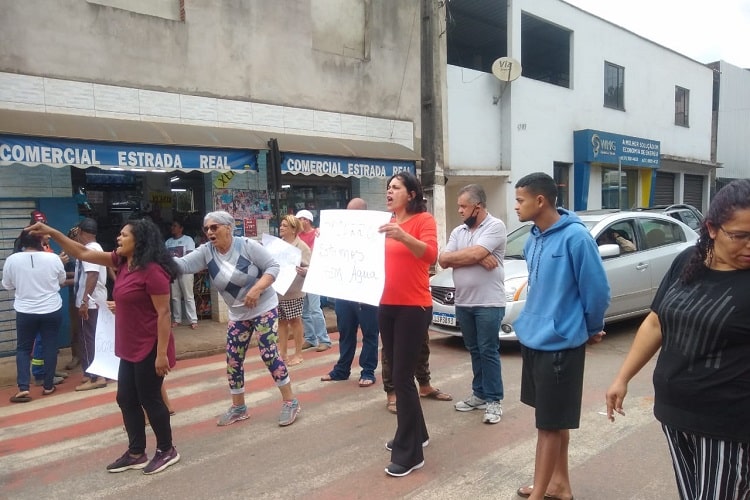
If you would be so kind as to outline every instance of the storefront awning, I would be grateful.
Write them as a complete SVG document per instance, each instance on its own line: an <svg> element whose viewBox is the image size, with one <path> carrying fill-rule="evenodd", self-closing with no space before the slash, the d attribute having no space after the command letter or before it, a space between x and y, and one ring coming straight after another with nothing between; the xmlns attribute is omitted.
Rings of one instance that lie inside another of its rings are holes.
<svg viewBox="0 0 750 500"><path fill-rule="evenodd" d="M116 143L122 145L152 145L156 151L163 151L164 147L205 148L220 150L268 150L268 142L272 137L278 140L280 151L286 152L373 159L416 161L421 159L415 152L404 146L393 143L283 134L262 131L156 122L34 112L15 110L0 110L0 135L15 136L53 140L68 140L83 143L87 141L98 143ZM51 164L43 161L24 161L12 158L5 147L6 155L0 150L0 166L16 163L29 164ZM102 168L119 168L124 165L108 162L95 165ZM191 167L203 170L228 169L228 165L220 165L207 168ZM84 163L64 162L58 166L73 164L80 167L92 166ZM169 170L176 167L163 167Z"/></svg>

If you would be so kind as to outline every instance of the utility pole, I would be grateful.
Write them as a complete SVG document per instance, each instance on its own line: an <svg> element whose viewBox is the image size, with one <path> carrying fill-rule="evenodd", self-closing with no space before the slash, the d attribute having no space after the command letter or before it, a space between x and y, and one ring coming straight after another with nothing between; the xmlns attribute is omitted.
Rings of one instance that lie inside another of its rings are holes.
<svg viewBox="0 0 750 500"><path fill-rule="evenodd" d="M438 225L438 241L441 246L446 240L445 185L447 181L444 174L444 136L443 85L447 62L444 50L445 23L439 21L445 18L445 2L441 0L422 0L421 47L421 99L422 103L421 120L422 141L420 150L423 160L421 167L421 180L424 190L432 193L432 211Z"/></svg>

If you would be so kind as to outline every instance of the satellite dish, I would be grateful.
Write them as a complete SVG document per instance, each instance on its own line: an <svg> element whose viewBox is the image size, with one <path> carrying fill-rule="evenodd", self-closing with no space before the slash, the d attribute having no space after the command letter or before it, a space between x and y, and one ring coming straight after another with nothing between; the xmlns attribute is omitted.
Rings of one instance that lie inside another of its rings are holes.
<svg viewBox="0 0 750 500"><path fill-rule="evenodd" d="M509 82L516 80L522 74L522 68L521 63L510 57L501 57L494 61L492 65L492 72L500 81Z"/></svg>

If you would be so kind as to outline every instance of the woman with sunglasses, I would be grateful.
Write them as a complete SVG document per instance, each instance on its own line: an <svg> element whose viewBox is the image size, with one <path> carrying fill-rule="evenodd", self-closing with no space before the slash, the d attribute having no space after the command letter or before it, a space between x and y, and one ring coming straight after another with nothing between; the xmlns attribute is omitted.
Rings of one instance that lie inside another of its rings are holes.
<svg viewBox="0 0 750 500"><path fill-rule="evenodd" d="M194 251L180 258L174 258L181 273L196 273L207 268L212 285L227 304L229 318L227 330L227 372L232 404L226 413L219 418L217 425L224 426L249 418L244 395L244 359L253 334L257 332L260 355L281 393L283 402L278 424L283 427L292 424L300 410L300 405L292 391L291 381L285 363L279 355L278 344L279 338L278 303L277 294L271 286L278 275L279 265L265 248L252 239L233 236L234 217L226 211L214 211L205 215L203 228L208 240Z"/></svg>
<svg viewBox="0 0 750 500"><path fill-rule="evenodd" d="M606 395L607 415L614 422L614 411L624 416L623 403L629 382L660 349L653 375L655 393L654 416L660 421L668 443L681 499L750 499L750 428L747 424L750 405L750 178L734 181L722 188L714 197L702 226L697 244L678 256L660 285L649 314L639 328L630 351Z"/></svg>
<svg viewBox="0 0 750 500"><path fill-rule="evenodd" d="M170 282L177 276L177 267L168 254L158 227L148 219L129 220L122 228L117 238L117 248L111 253L90 248L39 222L27 228L31 233L49 236L58 243L66 254L80 260L115 268L117 277L114 284L113 297L118 312L115 316L115 354L120 358L116 399L121 410L129 441L128 451L106 467L109 472L120 472L132 469L143 469L144 475L157 473L180 461L180 456L173 444L169 410L162 397L161 390L164 378L175 365L174 339L170 328ZM146 452L146 438L144 409L156 437L157 445L155 456L149 461Z"/></svg>

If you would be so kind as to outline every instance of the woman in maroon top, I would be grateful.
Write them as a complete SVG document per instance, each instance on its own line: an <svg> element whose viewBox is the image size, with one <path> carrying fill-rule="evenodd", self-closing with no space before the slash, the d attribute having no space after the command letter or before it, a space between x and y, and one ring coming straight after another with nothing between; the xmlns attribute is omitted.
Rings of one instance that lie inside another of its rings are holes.
<svg viewBox="0 0 750 500"><path fill-rule="evenodd" d="M120 358L117 397L129 439L128 450L106 468L111 472L120 472L131 469L143 469L144 474L154 474L179 461L180 456L173 445L169 411L160 393L164 378L175 364L175 352L170 320L170 283L177 274L177 268L163 244L160 229L148 219L130 220L123 226L117 238L117 248L112 252L103 252L90 249L46 225L38 223L28 228L32 233L47 235L57 242L68 255L86 261L115 268L117 274L113 294L117 313L115 317L115 354ZM157 440L157 448L153 459L149 461L146 452L145 416L144 409Z"/></svg>

